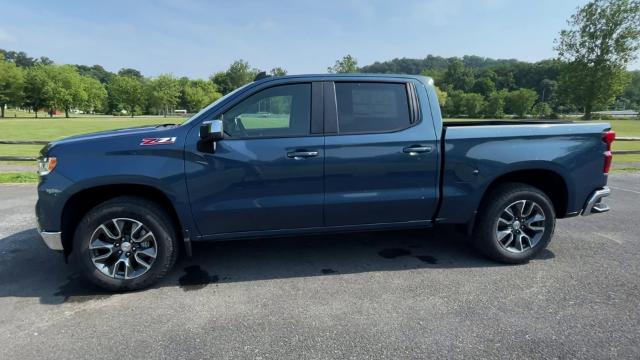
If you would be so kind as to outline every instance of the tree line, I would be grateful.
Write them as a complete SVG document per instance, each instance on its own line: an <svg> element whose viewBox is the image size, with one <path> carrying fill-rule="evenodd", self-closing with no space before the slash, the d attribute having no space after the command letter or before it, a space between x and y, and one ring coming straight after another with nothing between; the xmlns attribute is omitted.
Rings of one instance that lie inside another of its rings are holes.
<svg viewBox="0 0 640 360"><path fill-rule="evenodd" d="M458 116L500 118L510 113L522 118L528 115L546 118L568 113L583 112L585 118L590 119L593 111L608 109L640 109L640 71L626 71L627 66L635 59L640 48L640 0L593 0L577 10L568 22L568 29L562 30L556 42L557 58L532 63L509 59L495 59L473 56L444 58L430 55L422 59L398 58L359 67L356 57L345 55L326 70L333 73L390 73L427 75L434 79L443 113L450 118ZM48 57L32 58L23 52L0 50L0 106L3 118L5 105L28 108L37 116L39 110L63 110L67 117L72 109L93 113L120 114L167 114L176 109L195 112L227 93L262 76L271 75L278 76L287 75L287 70L276 66L267 72L252 67L245 60L235 60L227 70L215 73L208 79L175 78L171 73L149 78L136 69L124 68L115 73L105 70L101 65L56 65Z"/></svg>
<svg viewBox="0 0 640 360"><path fill-rule="evenodd" d="M186 77L177 78L170 74L162 74L156 77L145 77L138 69L124 68L115 73L108 71L100 65L58 65L46 57L35 59L22 52L7 51L0 48L0 107L2 111L0 116L4 117L5 106L12 106L24 108L34 112L34 116L38 118L38 112L46 110L51 116L55 110L62 110L68 118L72 110L79 110L87 113L126 114L133 116L139 114L169 114L175 109L183 109L190 113L196 112L236 88L253 81L262 71L251 67L246 61L240 60L234 61L227 70L215 73L208 79L190 79ZM282 68L276 67L268 71L269 75L282 76L288 73Z"/></svg>

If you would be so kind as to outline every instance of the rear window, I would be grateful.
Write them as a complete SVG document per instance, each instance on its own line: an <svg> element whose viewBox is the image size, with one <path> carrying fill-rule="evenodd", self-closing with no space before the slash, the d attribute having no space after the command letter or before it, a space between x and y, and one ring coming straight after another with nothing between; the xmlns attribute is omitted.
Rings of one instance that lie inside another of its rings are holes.
<svg viewBox="0 0 640 360"><path fill-rule="evenodd" d="M338 113L338 133L371 133L396 131L409 127L411 123L406 85L393 83L345 82L335 84Z"/></svg>

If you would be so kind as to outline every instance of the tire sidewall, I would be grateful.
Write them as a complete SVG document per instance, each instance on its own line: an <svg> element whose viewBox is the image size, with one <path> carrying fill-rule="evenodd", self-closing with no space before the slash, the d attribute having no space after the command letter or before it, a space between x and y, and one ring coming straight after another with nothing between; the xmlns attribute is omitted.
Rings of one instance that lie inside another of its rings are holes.
<svg viewBox="0 0 640 360"><path fill-rule="evenodd" d="M494 202L490 205L484 220L482 237L483 239L481 246L490 248L481 249L491 256L495 254L502 261L512 263L520 263L528 261L534 257L547 246L553 236L555 225L555 212L551 203L547 196L539 190L527 186L499 197L499 201ZM526 250L521 253L514 253L507 250L499 243L495 235L496 231L497 223L499 217L507 206L519 200L528 200L533 201L541 207L544 213L545 219L544 223L545 229L542 237L538 243L532 248Z"/></svg>
<svg viewBox="0 0 640 360"><path fill-rule="evenodd" d="M77 227L74 236L74 250L72 254L82 273L91 281L102 287L113 290L130 290L137 289L147 286L163 276L166 271L172 264L172 255L176 251L174 241L175 236L166 224L166 220L157 209L143 207L139 205L123 202L108 202L93 209L85 216ZM98 226L115 218L129 218L142 222L155 236L157 251L157 256L150 269L142 275L133 279L117 279L109 277L100 271L92 262L89 247L91 237Z"/></svg>

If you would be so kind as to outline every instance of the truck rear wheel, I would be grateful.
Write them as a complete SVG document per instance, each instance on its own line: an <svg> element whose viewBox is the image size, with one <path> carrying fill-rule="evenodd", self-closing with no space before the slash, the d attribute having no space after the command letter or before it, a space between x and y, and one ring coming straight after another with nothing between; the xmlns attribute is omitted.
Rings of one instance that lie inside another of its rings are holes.
<svg viewBox="0 0 640 360"><path fill-rule="evenodd" d="M178 248L176 232L169 217L163 209L153 202L140 198L127 196L111 199L97 206L88 212L78 225L75 232L72 258L84 276L99 286L109 290L118 291L134 290L148 287L160 280L173 266L177 258Z"/></svg>
<svg viewBox="0 0 640 360"><path fill-rule="evenodd" d="M519 183L505 183L492 190L481 206L479 212L473 239L478 249L490 258L498 262L514 264L526 262L533 258L548 245L552 237L555 226L555 213L552 203L545 193L534 187Z"/></svg>

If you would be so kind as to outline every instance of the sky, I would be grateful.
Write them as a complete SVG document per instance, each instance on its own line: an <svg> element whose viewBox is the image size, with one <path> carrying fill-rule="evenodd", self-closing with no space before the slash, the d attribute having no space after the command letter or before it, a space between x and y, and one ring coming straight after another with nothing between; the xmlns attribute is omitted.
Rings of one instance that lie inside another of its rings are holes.
<svg viewBox="0 0 640 360"><path fill-rule="evenodd" d="M281 1L129 0L76 1L0 0L0 48L26 52L33 57L46 56L57 62L88 65L99 64L112 72L124 67L139 69L146 77L165 73L196 78L207 78L215 72L225 70L235 59L244 59L254 67L265 70L278 66L285 68L290 74L322 73L339 58L346 54L352 54L361 66L398 57L423 58L429 54L447 57L469 55L534 61L554 57L554 41L561 29L566 27L566 21L586 0L413 0L378 1L352 0ZM636 61L630 68L640 68L640 63Z"/></svg>

